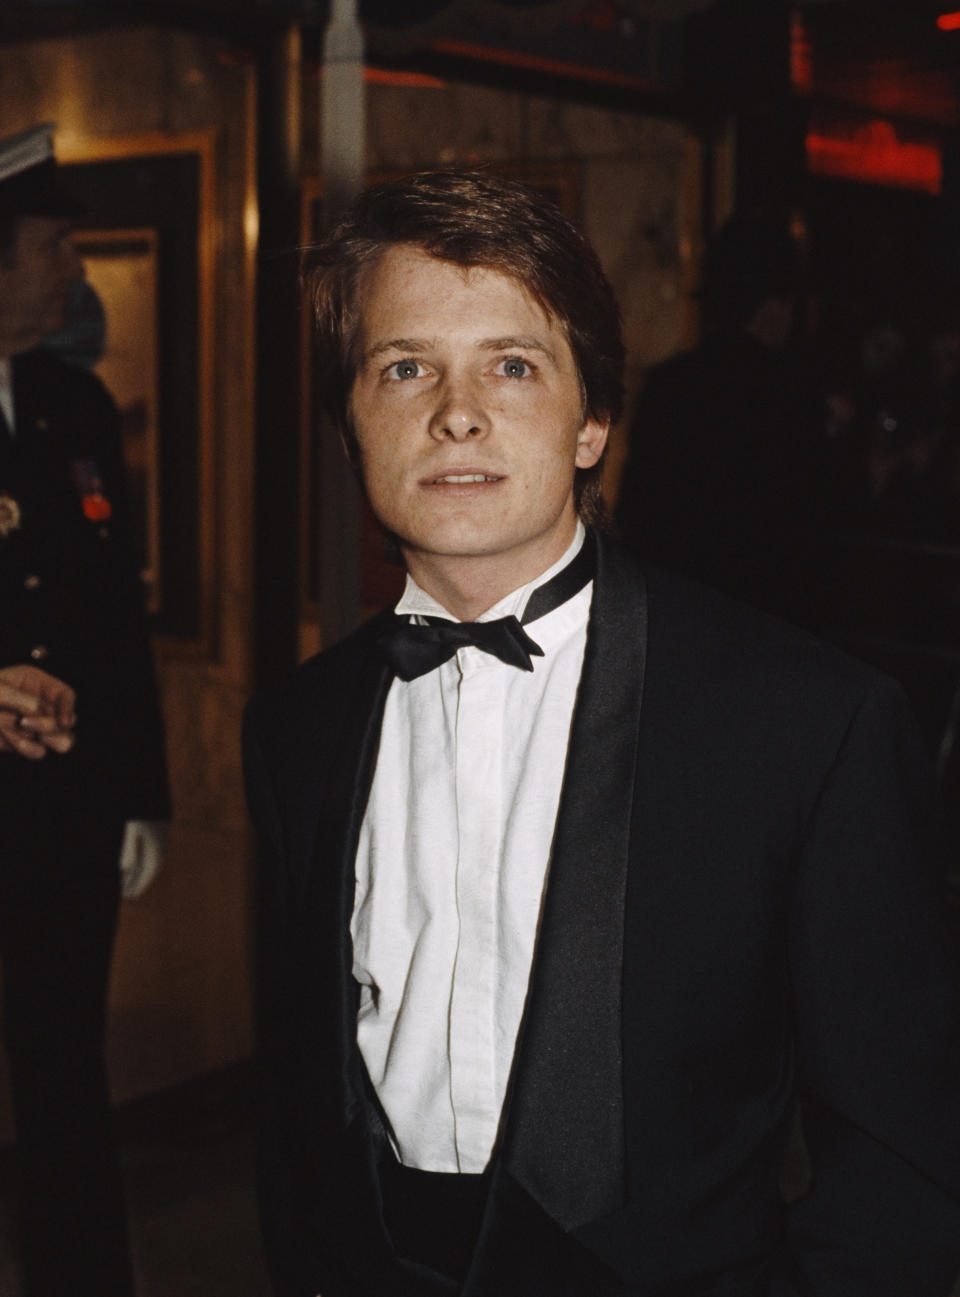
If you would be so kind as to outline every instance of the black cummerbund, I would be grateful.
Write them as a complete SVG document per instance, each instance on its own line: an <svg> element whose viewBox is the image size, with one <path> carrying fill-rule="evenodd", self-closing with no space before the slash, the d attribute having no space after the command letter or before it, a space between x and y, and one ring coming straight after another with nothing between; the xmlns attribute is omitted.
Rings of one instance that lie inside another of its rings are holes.
<svg viewBox="0 0 960 1297"><path fill-rule="evenodd" d="M466 1276L476 1244L489 1190L489 1174L468 1175L427 1172L401 1165L389 1149L379 1165L386 1223L398 1255L414 1260L461 1282Z"/></svg>

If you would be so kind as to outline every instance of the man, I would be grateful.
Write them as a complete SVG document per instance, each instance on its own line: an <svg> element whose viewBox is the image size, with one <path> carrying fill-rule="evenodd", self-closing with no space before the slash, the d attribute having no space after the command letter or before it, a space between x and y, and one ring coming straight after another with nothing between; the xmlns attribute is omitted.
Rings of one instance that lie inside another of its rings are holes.
<svg viewBox="0 0 960 1297"><path fill-rule="evenodd" d="M64 326L68 296L82 269L70 239L71 202L60 188L48 126L0 143L0 665L15 669L10 684L32 688L23 664L50 672L76 694L76 738L32 761L7 755L0 764L4 799L0 827L0 960L2 964L4 1037L10 1064L20 1172L21 1231L26 1293L31 1297L97 1294L125 1297L133 1288L118 1167L112 1144L104 1049L107 985L121 886L131 895L140 890L158 866L163 823L169 814L161 725L144 615L142 588L128 538L117 411L98 379L38 346Z"/></svg>
<svg viewBox="0 0 960 1297"><path fill-rule="evenodd" d="M616 522L620 539L644 558L725 591L757 607L815 629L827 618L825 407L797 354L795 316L803 281L801 251L795 240L773 220L737 216L722 227L707 245L700 287L702 339L699 345L652 368L645 380L630 428L630 452L619 495Z"/></svg>
<svg viewBox="0 0 960 1297"><path fill-rule="evenodd" d="M599 467L609 424L619 411L622 355L616 305L591 248L552 205L524 187L482 173L421 175L369 190L310 259L325 394L376 512L401 549L409 576L401 602L250 705L245 746L250 803L262 836L259 969L263 1112L261 1186L267 1248L279 1297L616 1297L944 1297L960 1265L960 1140L956 994L929 860L932 811L921 760L897 687L797 631L634 563L580 519L597 519ZM777 1189L785 1145L801 1098L813 1175L810 1189L787 1209Z"/></svg>

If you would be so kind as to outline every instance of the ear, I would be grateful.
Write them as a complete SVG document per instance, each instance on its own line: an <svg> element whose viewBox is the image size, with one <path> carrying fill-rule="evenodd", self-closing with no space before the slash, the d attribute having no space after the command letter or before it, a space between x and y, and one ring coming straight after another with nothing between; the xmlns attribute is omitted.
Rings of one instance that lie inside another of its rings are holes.
<svg viewBox="0 0 960 1297"><path fill-rule="evenodd" d="M347 461L353 468L359 472L360 464L359 449L355 439L349 431L341 426L338 430L338 437L342 450Z"/></svg>
<svg viewBox="0 0 960 1297"><path fill-rule="evenodd" d="M358 477L362 477L362 466L360 450L354 428L351 405L348 399L343 421L337 420L335 426L335 430L346 460L358 475Z"/></svg>
<svg viewBox="0 0 960 1297"><path fill-rule="evenodd" d="M578 432L575 465L577 469L587 469L593 467L599 460L603 453L607 441L610 425L609 417L599 420L589 417Z"/></svg>

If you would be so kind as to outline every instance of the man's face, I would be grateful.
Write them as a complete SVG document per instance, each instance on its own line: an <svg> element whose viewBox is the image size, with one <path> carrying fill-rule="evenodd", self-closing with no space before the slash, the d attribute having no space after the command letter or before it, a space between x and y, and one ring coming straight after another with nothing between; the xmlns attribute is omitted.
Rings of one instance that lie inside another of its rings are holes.
<svg viewBox="0 0 960 1297"><path fill-rule="evenodd" d="M0 267L0 355L11 355L28 349L64 327L71 286L82 276L82 265L71 241L69 224L58 218L27 216L20 219L12 248Z"/></svg>
<svg viewBox="0 0 960 1297"><path fill-rule="evenodd" d="M437 574L465 573L482 563L505 592L535 577L563 554L575 531L574 470L595 465L606 441L607 424L584 418L580 379L567 338L517 280L493 269L466 269L433 257L413 245L392 246L364 273L359 290L358 370L349 402L366 491L378 519L397 536L414 579L435 593Z"/></svg>

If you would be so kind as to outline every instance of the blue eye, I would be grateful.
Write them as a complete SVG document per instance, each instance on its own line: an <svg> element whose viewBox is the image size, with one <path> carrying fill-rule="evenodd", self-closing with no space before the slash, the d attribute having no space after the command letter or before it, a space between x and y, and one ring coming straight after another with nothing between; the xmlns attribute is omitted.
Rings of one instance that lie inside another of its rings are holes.
<svg viewBox="0 0 960 1297"><path fill-rule="evenodd" d="M524 378L530 373L530 367L526 361L518 357L508 357L502 361L498 367L503 376L510 378Z"/></svg>
<svg viewBox="0 0 960 1297"><path fill-rule="evenodd" d="M388 369L388 376L393 379L402 380L411 379L420 376L420 368L419 363L413 360L408 359L397 362Z"/></svg>

